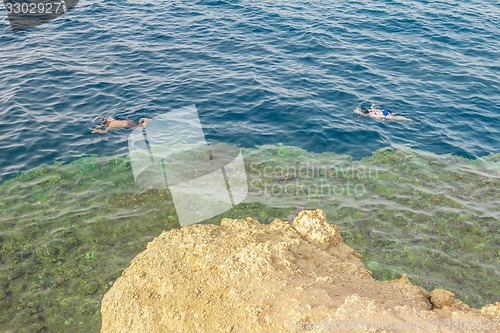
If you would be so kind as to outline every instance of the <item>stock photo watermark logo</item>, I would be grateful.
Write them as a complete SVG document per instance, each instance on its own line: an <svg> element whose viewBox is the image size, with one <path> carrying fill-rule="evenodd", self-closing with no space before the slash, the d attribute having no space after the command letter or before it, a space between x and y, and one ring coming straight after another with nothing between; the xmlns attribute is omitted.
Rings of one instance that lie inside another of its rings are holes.
<svg viewBox="0 0 500 333"><path fill-rule="evenodd" d="M248 192L248 188L243 157L240 148L226 144L210 145L206 142L201 123L195 105L165 113L149 121L144 129L140 127L135 129L128 137L129 155L136 184L145 189L169 189L181 226L185 226L202 221L220 214L232 208L244 200Z"/></svg>
<svg viewBox="0 0 500 333"><path fill-rule="evenodd" d="M248 167L249 191L254 201L261 198L267 202L278 202L289 206L302 205L306 202L313 204L317 200L347 197L361 198L367 193L366 184L379 178L379 168L372 166L368 166L347 164L334 160L315 161L314 159L297 161L293 164L278 166L274 163L262 162L250 163Z"/></svg>
<svg viewBox="0 0 500 333"><path fill-rule="evenodd" d="M35 27L42 24L49 22L65 14L74 8L78 4L79 0L3 0L5 9L6 10L11 28L14 32L18 32Z"/></svg>

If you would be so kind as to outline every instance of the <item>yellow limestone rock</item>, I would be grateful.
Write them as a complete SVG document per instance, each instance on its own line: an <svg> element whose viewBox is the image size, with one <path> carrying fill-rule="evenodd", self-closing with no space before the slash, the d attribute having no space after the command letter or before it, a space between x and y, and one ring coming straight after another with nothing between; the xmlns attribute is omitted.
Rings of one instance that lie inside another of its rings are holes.
<svg viewBox="0 0 500 333"><path fill-rule="evenodd" d="M239 220L223 219L220 226L210 225L193 225L163 233L147 245L147 249L136 257L105 296L102 303L102 332L284 332L308 331L353 332L394 332L401 331L428 332L454 332L446 327L446 319L463 318L469 322L476 320L484 321L499 318L498 304L487 306L480 310L452 306L462 303L455 299L450 303L446 293L433 293L445 307L433 309L427 292L411 283L406 274L399 280L382 282L374 280L360 260L360 255L344 243L337 227L327 222L324 211L302 211L291 224L277 219L267 226L250 218Z"/></svg>

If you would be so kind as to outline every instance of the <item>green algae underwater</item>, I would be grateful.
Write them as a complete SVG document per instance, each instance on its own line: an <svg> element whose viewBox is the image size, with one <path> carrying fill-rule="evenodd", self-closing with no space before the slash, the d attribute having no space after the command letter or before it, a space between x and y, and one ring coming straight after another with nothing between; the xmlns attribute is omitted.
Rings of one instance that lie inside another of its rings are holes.
<svg viewBox="0 0 500 333"><path fill-rule="evenodd" d="M246 201L221 215L202 222L218 224L222 217L238 218L253 217L267 224L275 218L292 219L298 208L315 209L320 208L327 212L329 222L337 224L346 243L362 254L362 260L378 279L395 279L406 273L414 283L429 290L438 287L453 291L460 299L475 307L500 300L500 237L499 233L500 207L500 154L472 160L450 155L436 155L403 147L381 149L359 161L353 161L350 156L331 153L312 153L299 148L279 145L243 150L249 190ZM4 330L22 332L98 331L101 325L100 300L135 255L145 249L146 243L165 230L180 227L169 190L142 189L135 184L128 155L114 156L85 156L69 164L57 163L39 166L0 184L0 325Z"/></svg>

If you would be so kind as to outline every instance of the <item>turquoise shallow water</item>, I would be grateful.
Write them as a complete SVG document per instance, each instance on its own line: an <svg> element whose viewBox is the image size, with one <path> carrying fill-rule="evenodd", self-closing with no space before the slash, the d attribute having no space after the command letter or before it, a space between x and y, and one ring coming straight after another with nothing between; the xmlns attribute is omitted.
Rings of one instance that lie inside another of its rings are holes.
<svg viewBox="0 0 500 333"><path fill-rule="evenodd" d="M131 259L161 230L180 226L168 191L143 190L135 186L126 153L129 130L116 130L104 136L89 133L103 114L122 119L158 116L179 107L196 104L207 139L211 142L226 142L244 147L251 192L246 202L225 215L237 218L253 216L264 222L293 215L297 206L326 209L330 221L339 225L346 241L363 255L364 262L379 279L399 278L403 272L424 288L444 287L454 291L462 299L475 306L500 300L499 178L500 30L497 18L500 5L483 0L346 2L252 1L81 1L75 10L51 23L20 33L11 33L5 14L0 20L0 181L0 325L14 331L96 331L100 326L99 301ZM408 118L413 122L389 122L357 117L352 109L367 100ZM285 145L254 149L250 147L280 143ZM319 196L309 190L326 189ZM276 192L264 196L266 188ZM84 154L99 155L79 159ZM216 223L220 216L207 222Z"/></svg>

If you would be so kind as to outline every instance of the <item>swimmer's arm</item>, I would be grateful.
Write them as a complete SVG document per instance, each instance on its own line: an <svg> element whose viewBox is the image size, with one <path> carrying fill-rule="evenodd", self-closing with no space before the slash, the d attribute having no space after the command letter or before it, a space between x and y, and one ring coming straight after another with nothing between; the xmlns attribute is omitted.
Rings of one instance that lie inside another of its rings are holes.
<svg viewBox="0 0 500 333"><path fill-rule="evenodd" d="M104 134L108 132L110 128L111 127L108 127L104 130L98 129L103 126L98 126L92 130L92 133Z"/></svg>

